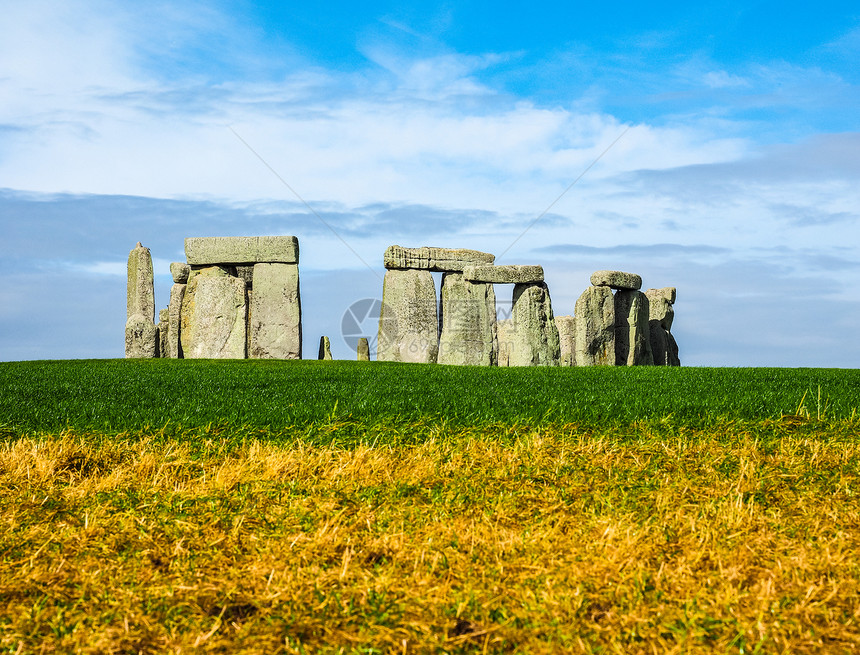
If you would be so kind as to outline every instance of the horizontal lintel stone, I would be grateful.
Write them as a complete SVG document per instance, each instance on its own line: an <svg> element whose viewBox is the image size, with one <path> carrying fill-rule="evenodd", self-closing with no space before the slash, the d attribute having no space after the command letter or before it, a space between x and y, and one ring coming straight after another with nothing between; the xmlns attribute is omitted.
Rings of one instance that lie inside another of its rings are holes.
<svg viewBox="0 0 860 655"><path fill-rule="evenodd" d="M386 269L410 269L427 270L437 272L461 272L469 266L493 264L495 258L493 254L467 249L452 249L432 247L406 248L396 245L392 245L387 248L384 255L384 265Z"/></svg>
<svg viewBox="0 0 860 655"><path fill-rule="evenodd" d="M639 290L642 285L642 277L636 274L617 271L596 271L590 278L592 286L605 286L614 289Z"/></svg>
<svg viewBox="0 0 860 655"><path fill-rule="evenodd" d="M188 264L193 265L273 263L298 264L299 256L298 239L294 236L258 236L256 237L198 237L185 239L185 251Z"/></svg>
<svg viewBox="0 0 860 655"><path fill-rule="evenodd" d="M502 284L535 283L544 281L544 272L542 266L536 265L505 265L501 266L468 266L463 270L464 279L472 282L495 283Z"/></svg>

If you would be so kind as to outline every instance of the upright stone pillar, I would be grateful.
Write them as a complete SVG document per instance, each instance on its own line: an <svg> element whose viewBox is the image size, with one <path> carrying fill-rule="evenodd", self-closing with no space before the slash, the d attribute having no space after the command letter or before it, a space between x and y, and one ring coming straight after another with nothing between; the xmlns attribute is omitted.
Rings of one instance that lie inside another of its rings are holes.
<svg viewBox="0 0 860 655"><path fill-rule="evenodd" d="M229 276L222 267L210 266L194 272L187 286L182 303L180 333L182 350L185 358L244 358L246 354L246 322L247 312L245 282L240 278Z"/></svg>
<svg viewBox="0 0 860 655"><path fill-rule="evenodd" d="M649 327L649 302L645 294L636 290L623 289L617 291L614 297L616 349L616 366L627 366L654 365L652 352Z"/></svg>
<svg viewBox="0 0 860 655"><path fill-rule="evenodd" d="M377 361L391 361L421 363L433 363L437 361L438 345L438 327L436 293L434 282L429 270L387 270L383 282L383 294L377 345Z"/></svg>
<svg viewBox="0 0 860 655"><path fill-rule="evenodd" d="M180 339L181 309L191 268L186 263L175 262L170 264L170 268L174 283L171 288L168 312L167 352L164 356L177 359L183 357Z"/></svg>
<svg viewBox="0 0 860 655"><path fill-rule="evenodd" d="M559 335L560 355L559 366L576 366L575 351L575 322L576 320L574 316L555 316L555 322Z"/></svg>
<svg viewBox="0 0 860 655"><path fill-rule="evenodd" d="M159 322L156 327L158 336L158 352L157 357L161 358L165 358L169 357L168 339L169 325L169 308L164 308L159 311Z"/></svg>
<svg viewBox="0 0 860 655"><path fill-rule="evenodd" d="M325 336L321 336L320 341L318 359L321 360L331 361L333 359L332 356L330 346L330 341L329 337Z"/></svg>
<svg viewBox="0 0 860 655"><path fill-rule="evenodd" d="M370 362L370 355L368 339L366 337L362 337L358 339L357 348L357 361L363 361Z"/></svg>
<svg viewBox="0 0 860 655"><path fill-rule="evenodd" d="M560 357L559 334L554 320L548 288L544 282L535 283L518 283L514 285L512 307L513 337L509 357L509 366L558 366Z"/></svg>
<svg viewBox="0 0 860 655"><path fill-rule="evenodd" d="M585 290L576 302L575 309L576 322L575 347L575 357L577 366L589 366L602 365L611 366L615 364L615 314L612 290L606 286L592 286Z"/></svg>
<svg viewBox="0 0 860 655"><path fill-rule="evenodd" d="M673 304L676 297L676 290L673 286L660 289L648 289L645 293L649 301L649 322L650 340L655 364L662 366L680 366L680 361L678 355L678 347L673 336L670 332L674 316Z"/></svg>
<svg viewBox="0 0 860 655"><path fill-rule="evenodd" d="M249 304L249 323L250 339L249 358L301 359L301 310L298 265L281 263L258 263L253 266L253 289Z"/></svg>
<svg viewBox="0 0 860 655"><path fill-rule="evenodd" d="M495 296L492 283L474 283L465 280L462 273L445 273L442 280L441 297L441 331L439 345L438 363L442 364L487 366L496 364L498 351L496 324Z"/></svg>
<svg viewBox="0 0 860 655"><path fill-rule="evenodd" d="M125 331L125 357L130 358L148 358L157 356L158 346L157 341L158 337L154 319L155 306L154 299L154 282L151 255L149 249L144 247L139 241L135 248L130 251L127 268L127 321Z"/></svg>

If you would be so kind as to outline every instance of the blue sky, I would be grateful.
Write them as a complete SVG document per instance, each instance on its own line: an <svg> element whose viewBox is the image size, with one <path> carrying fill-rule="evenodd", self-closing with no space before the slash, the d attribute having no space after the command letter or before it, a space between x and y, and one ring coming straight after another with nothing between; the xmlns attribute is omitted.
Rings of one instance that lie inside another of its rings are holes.
<svg viewBox="0 0 860 655"><path fill-rule="evenodd" d="M185 236L291 234L299 236L306 358L315 356L319 335L330 335L335 357L353 357L340 335L342 316L353 301L380 296L383 250L391 243L473 248L494 252L499 263L543 264L557 314L569 314L594 269L617 269L640 273L646 287L677 286L675 331L683 365L860 367L860 350L853 336L860 324L860 184L860 10L848 3L679 3L655 8L647 3L492 4L481 2L326 3L324 10L298 3L202 2L0 1L0 273L0 360L123 356L126 255L138 240L153 250L158 307L167 306L170 262L182 260ZM260 158L311 207L311 212Z"/></svg>

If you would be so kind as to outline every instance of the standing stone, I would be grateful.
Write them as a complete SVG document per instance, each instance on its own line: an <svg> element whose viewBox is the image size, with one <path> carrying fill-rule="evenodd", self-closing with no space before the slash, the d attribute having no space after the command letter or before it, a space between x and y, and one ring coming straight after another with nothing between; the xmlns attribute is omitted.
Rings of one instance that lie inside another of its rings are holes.
<svg viewBox="0 0 860 655"><path fill-rule="evenodd" d="M430 363L436 362L438 350L438 327L436 293L434 282L429 270L387 270L384 278L382 305L379 326L377 350L377 361L388 361Z"/></svg>
<svg viewBox="0 0 860 655"><path fill-rule="evenodd" d="M244 281L236 277L228 276L224 270L218 267L209 267L197 271L191 278L186 289L181 308L180 339L184 358L244 358L246 351L246 325L247 307Z"/></svg>
<svg viewBox="0 0 860 655"><path fill-rule="evenodd" d="M167 352L164 356L176 359L183 357L180 340L181 308L186 289L186 284L182 283L175 283L171 288L168 312Z"/></svg>
<svg viewBox="0 0 860 655"><path fill-rule="evenodd" d="M576 320L574 316L556 316L554 320L559 334L560 355L559 366L576 366L576 362L575 355L576 351L575 344L575 322Z"/></svg>
<svg viewBox="0 0 860 655"><path fill-rule="evenodd" d="M158 332L155 323L140 314L133 314L127 321L125 328L125 358L152 358L157 357L158 349Z"/></svg>
<svg viewBox="0 0 860 655"><path fill-rule="evenodd" d="M127 318L137 314L154 323L155 312L153 268L150 249L143 247L139 241L135 248L130 251L128 259L127 276Z"/></svg>
<svg viewBox="0 0 860 655"><path fill-rule="evenodd" d="M125 331L125 357L130 358L149 358L158 356L158 332L154 322L155 305L154 300L154 283L152 263L150 251L138 242L135 248L130 251L127 266L127 321Z"/></svg>
<svg viewBox="0 0 860 655"><path fill-rule="evenodd" d="M321 336L320 340L318 360L333 360L330 348L330 341L329 337L325 336Z"/></svg>
<svg viewBox="0 0 860 655"><path fill-rule="evenodd" d="M466 282L461 273L447 273L442 277L440 322L441 326L438 359L439 364L491 366L497 363L498 349L496 323L495 295L492 284Z"/></svg>
<svg viewBox="0 0 860 655"><path fill-rule="evenodd" d="M497 334L498 352L497 365L505 367L510 366L510 355L514 340L514 325L512 319L497 320Z"/></svg>
<svg viewBox="0 0 860 655"><path fill-rule="evenodd" d="M648 289L645 293L649 301L649 325L651 345L655 364L662 366L680 366L677 344L670 331L673 322L674 314L673 304L676 296L676 290L673 286L660 289Z"/></svg>
<svg viewBox="0 0 860 655"><path fill-rule="evenodd" d="M368 339L366 337L362 337L358 339L357 350L357 361L370 361L370 356Z"/></svg>
<svg viewBox="0 0 860 655"><path fill-rule="evenodd" d="M575 358L577 366L615 365L615 320L614 301L611 289L607 286L592 286L585 290L576 302L575 309Z"/></svg>
<svg viewBox="0 0 860 655"><path fill-rule="evenodd" d="M169 308L164 308L159 311L159 322L157 326L158 340L158 352L157 356L160 358L165 358L169 357L168 337L169 325Z"/></svg>
<svg viewBox="0 0 860 655"><path fill-rule="evenodd" d="M513 336L509 357L509 366L558 366L560 354L559 335L553 316L548 288L544 282L526 284L522 283L514 285L511 318L513 325Z"/></svg>
<svg viewBox="0 0 860 655"><path fill-rule="evenodd" d="M249 358L301 359L301 310L298 266L294 264L272 263L258 263L253 266L253 291L250 295L249 304Z"/></svg>
<svg viewBox="0 0 860 655"><path fill-rule="evenodd" d="M616 354L615 364L619 366L629 366L650 365L654 363L650 339L649 322L649 304L647 296L639 291L625 289L617 291L614 297L615 318Z"/></svg>

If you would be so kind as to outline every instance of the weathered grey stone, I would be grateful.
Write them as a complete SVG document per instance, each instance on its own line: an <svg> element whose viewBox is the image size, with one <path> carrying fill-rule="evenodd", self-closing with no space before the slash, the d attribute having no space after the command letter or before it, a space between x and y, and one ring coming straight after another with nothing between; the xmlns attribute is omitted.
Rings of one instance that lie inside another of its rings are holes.
<svg viewBox="0 0 860 655"><path fill-rule="evenodd" d="M464 268L463 274L466 281L477 282L506 284L529 283L542 282L544 278L544 272L542 266L506 265L502 266L468 266Z"/></svg>
<svg viewBox="0 0 860 655"><path fill-rule="evenodd" d="M140 314L134 314L126 321L125 332L125 358L154 358L158 356L158 330L152 320Z"/></svg>
<svg viewBox="0 0 860 655"><path fill-rule="evenodd" d="M187 263L181 262L174 262L170 264L170 270L175 284L183 284L187 283L190 271L190 267Z"/></svg>
<svg viewBox="0 0 860 655"><path fill-rule="evenodd" d="M318 360L333 360L330 347L330 341L329 337L325 336L321 336L320 340Z"/></svg>
<svg viewBox="0 0 860 655"><path fill-rule="evenodd" d="M653 289L649 289L645 291L646 295L651 299L657 297L663 298L669 305L674 304L676 297L676 287L663 287L665 288Z"/></svg>
<svg viewBox="0 0 860 655"><path fill-rule="evenodd" d="M258 263L253 268L253 291L249 297L249 358L301 359L302 324L298 266L293 264L271 263Z"/></svg>
<svg viewBox="0 0 860 655"><path fill-rule="evenodd" d="M591 284L595 286L605 286L613 289L638 290L642 287L642 280L640 276L635 274L618 271L597 271L591 275Z"/></svg>
<svg viewBox="0 0 860 655"><path fill-rule="evenodd" d="M614 297L616 344L616 366L627 366L653 365L654 361L651 346L649 324L649 306L648 299L643 292L632 290L618 290Z"/></svg>
<svg viewBox="0 0 860 655"><path fill-rule="evenodd" d="M495 258L492 254L466 249L450 249L433 247L407 248L392 244L384 253L384 265L386 269L415 269L442 272L462 272L466 266L492 264Z"/></svg>
<svg viewBox="0 0 860 655"><path fill-rule="evenodd" d="M447 273L442 277L440 322L441 328L439 345L438 364L494 366L497 362L498 349L496 323L495 293L491 284L464 281L462 273Z"/></svg>
<svg viewBox="0 0 860 655"><path fill-rule="evenodd" d="M169 308L164 308L159 311L159 322L156 326L157 330L158 346L158 350L157 357L161 358L165 358L169 356L168 338L169 314Z"/></svg>
<svg viewBox="0 0 860 655"><path fill-rule="evenodd" d="M370 355L368 339L366 337L362 337L358 339L357 348L357 361L370 361Z"/></svg>
<svg viewBox="0 0 860 655"><path fill-rule="evenodd" d="M670 332L673 323L674 313L673 305L676 295L676 290L673 286L660 289L649 289L645 293L649 300L649 326L651 346L655 365L664 366L680 366L677 344Z"/></svg>
<svg viewBox="0 0 860 655"><path fill-rule="evenodd" d="M615 365L615 320L614 299L610 288L606 286L592 286L585 290L576 302L575 309L576 322L575 357L577 366Z"/></svg>
<svg viewBox="0 0 860 655"><path fill-rule="evenodd" d="M199 271L192 277L186 288L181 308L180 340L184 358L244 358L246 353L246 321L247 311L245 285L241 279L229 276L219 267L211 267Z"/></svg>
<svg viewBox="0 0 860 655"><path fill-rule="evenodd" d="M556 316L554 320L559 334L560 355L559 366L576 366L575 329L576 320L574 316Z"/></svg>
<svg viewBox="0 0 860 655"><path fill-rule="evenodd" d="M171 289L168 310L168 323L167 352L164 356L171 358L183 358L180 340L181 309L186 288L186 284L175 283Z"/></svg>
<svg viewBox="0 0 860 655"><path fill-rule="evenodd" d="M235 267L235 276L240 278L245 282L247 291L253 289L253 281L255 265L239 265Z"/></svg>
<svg viewBox="0 0 860 655"><path fill-rule="evenodd" d="M498 352L497 359L497 365L505 367L510 366L510 356L511 350L514 344L514 325L512 319L504 319L496 321L497 333Z"/></svg>
<svg viewBox="0 0 860 655"><path fill-rule="evenodd" d="M299 260L298 239L293 236L259 236L255 237L202 237L185 239L185 250L188 263L192 265L225 264L282 263L297 264Z"/></svg>
<svg viewBox="0 0 860 655"><path fill-rule="evenodd" d="M651 321L658 321L661 326L666 330L670 330L674 319L674 310L672 306L675 300L675 287L668 287L661 289L649 289L645 293L649 301L649 317Z"/></svg>
<svg viewBox="0 0 860 655"><path fill-rule="evenodd" d="M377 346L377 361L389 361L431 363L436 362L438 349L438 327L436 293L434 281L429 271L421 270L387 270L383 283L383 295Z"/></svg>
<svg viewBox="0 0 860 655"><path fill-rule="evenodd" d="M155 311L153 269L150 249L143 247L139 241L135 248L130 251L128 259L127 272L127 319L136 314L141 315L150 322L154 324Z"/></svg>
<svg viewBox="0 0 860 655"><path fill-rule="evenodd" d="M558 366L560 354L559 335L553 316L549 292L545 283L540 282L529 284L516 284L513 291L511 318L513 323L512 340L509 356L509 366Z"/></svg>

